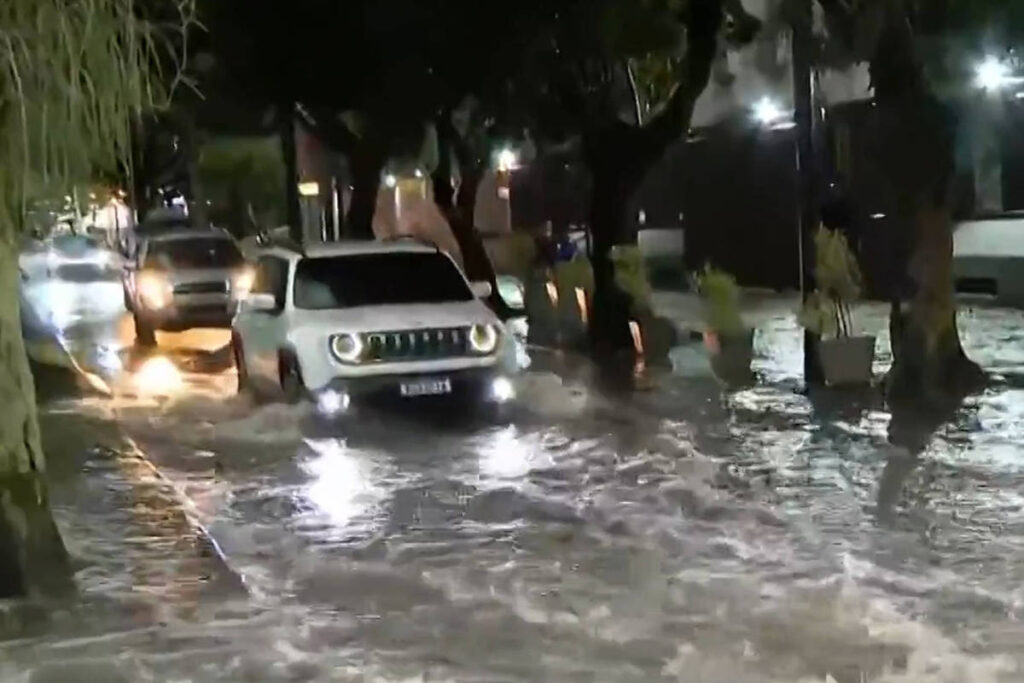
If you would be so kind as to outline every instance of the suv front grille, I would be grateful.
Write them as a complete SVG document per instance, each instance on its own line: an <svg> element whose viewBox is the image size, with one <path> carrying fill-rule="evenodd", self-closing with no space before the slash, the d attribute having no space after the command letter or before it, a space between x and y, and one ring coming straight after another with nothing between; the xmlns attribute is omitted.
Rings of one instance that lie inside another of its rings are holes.
<svg viewBox="0 0 1024 683"><path fill-rule="evenodd" d="M443 359L469 355L469 328L440 328L369 333L365 336L367 348L367 361L374 362L411 361Z"/></svg>
<svg viewBox="0 0 1024 683"><path fill-rule="evenodd" d="M228 292L228 284L226 280L206 282L197 282L181 283L175 284L173 290L175 294L223 294Z"/></svg>

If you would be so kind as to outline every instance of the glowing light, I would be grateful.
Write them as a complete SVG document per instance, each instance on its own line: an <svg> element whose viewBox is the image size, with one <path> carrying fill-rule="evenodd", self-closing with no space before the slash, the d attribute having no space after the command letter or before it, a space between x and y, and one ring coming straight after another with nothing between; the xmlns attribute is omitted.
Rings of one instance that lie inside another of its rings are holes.
<svg viewBox="0 0 1024 683"><path fill-rule="evenodd" d="M532 470L548 468L553 464L544 448L540 448L534 437L522 434L513 425L493 432L480 444L478 461L481 475L481 485L486 488L498 487L505 488L509 487L520 488L528 485L526 478Z"/></svg>
<svg viewBox="0 0 1024 683"><path fill-rule="evenodd" d="M753 109L754 118L763 125L768 126L777 123L785 117L785 114L776 102L770 98L764 97L754 104Z"/></svg>
<svg viewBox="0 0 1024 683"><path fill-rule="evenodd" d="M331 351L340 362L347 363L358 363L362 358L365 347L362 337L357 334L345 333L334 336L331 341Z"/></svg>
<svg viewBox="0 0 1024 683"><path fill-rule="evenodd" d="M158 273L144 272L139 275L138 284L139 295L145 305L152 309L160 309L170 304L173 299L173 288L167 279Z"/></svg>
<svg viewBox="0 0 1024 683"><path fill-rule="evenodd" d="M417 168L414 172L415 177L419 179L423 178L424 176L423 171Z"/></svg>
<svg viewBox="0 0 1024 683"><path fill-rule="evenodd" d="M159 356L146 360L133 377L133 383L137 392L141 396L149 396L166 397L182 392L184 384L180 371L167 357Z"/></svg>
<svg viewBox="0 0 1024 683"><path fill-rule="evenodd" d="M317 409L320 414L328 417L335 416L345 411L349 408L351 401L349 394L330 389L320 393L317 399Z"/></svg>
<svg viewBox="0 0 1024 683"><path fill-rule="evenodd" d="M643 356L645 352L641 328L636 321L630 321L629 327L633 340L635 349L638 355Z"/></svg>
<svg viewBox="0 0 1024 683"><path fill-rule="evenodd" d="M990 92L1001 90L1016 80L1012 76L1010 66L993 56L989 56L975 68L975 82L978 87Z"/></svg>
<svg viewBox="0 0 1024 683"><path fill-rule="evenodd" d="M557 287L555 283L548 281L546 284L546 290L549 298L553 306L557 307L559 302L559 297Z"/></svg>
<svg viewBox="0 0 1024 683"><path fill-rule="evenodd" d="M298 189L301 196L308 197L317 197L320 193L319 184L314 181L310 182L303 182L298 184Z"/></svg>
<svg viewBox="0 0 1024 683"><path fill-rule="evenodd" d="M497 328L493 325L487 324L477 324L472 327L470 331L469 338L470 346L475 353L487 355L494 352L497 347L499 340L499 336Z"/></svg>
<svg viewBox="0 0 1024 683"><path fill-rule="evenodd" d="M389 472L379 472L380 467L364 454L349 449L341 442L333 440L307 440L306 443L314 453L316 457L304 463L303 468L310 475L311 480L305 491L305 496L333 526L343 528L348 527L359 518L371 512L384 498L385 493L376 480L382 475L386 476Z"/></svg>
<svg viewBox="0 0 1024 683"><path fill-rule="evenodd" d="M504 377L498 377L492 382L491 391L491 396L494 401L498 403L506 403L514 399L516 395L515 387L509 379Z"/></svg>
<svg viewBox="0 0 1024 683"><path fill-rule="evenodd" d="M392 174L386 175L384 180L385 184L388 188L393 189L397 186L397 180L396 176Z"/></svg>
<svg viewBox="0 0 1024 683"><path fill-rule="evenodd" d="M589 325L589 316L586 292L583 288L577 287L575 291L577 303L580 312L581 322L585 325Z"/></svg>
<svg viewBox="0 0 1024 683"><path fill-rule="evenodd" d="M512 149L504 148L497 153L497 166L499 171L507 172L516 168L518 164L518 155Z"/></svg>
<svg viewBox="0 0 1024 683"><path fill-rule="evenodd" d="M233 283L233 292L237 298L246 298L250 293L255 281L255 272L251 267L247 267L235 276Z"/></svg>

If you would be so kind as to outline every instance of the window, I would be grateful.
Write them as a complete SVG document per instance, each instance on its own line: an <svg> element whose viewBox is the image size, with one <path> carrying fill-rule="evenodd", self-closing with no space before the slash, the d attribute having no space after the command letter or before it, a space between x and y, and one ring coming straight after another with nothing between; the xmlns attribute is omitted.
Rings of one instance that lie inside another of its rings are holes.
<svg viewBox="0 0 1024 683"><path fill-rule="evenodd" d="M456 302L472 301L474 297L460 271L448 257L440 253L395 252L308 259L299 262L296 270L294 299L296 307L311 310L379 305Z"/></svg>
<svg viewBox="0 0 1024 683"><path fill-rule="evenodd" d="M252 289L252 293L273 294L278 310L283 310L285 303L287 284L288 262L278 257L264 256L259 259L257 264L255 281Z"/></svg>
<svg viewBox="0 0 1024 683"><path fill-rule="evenodd" d="M153 240L149 242L146 258L146 266L167 269L210 268L230 268L243 265L244 259L234 242L224 237L191 237L187 238Z"/></svg>

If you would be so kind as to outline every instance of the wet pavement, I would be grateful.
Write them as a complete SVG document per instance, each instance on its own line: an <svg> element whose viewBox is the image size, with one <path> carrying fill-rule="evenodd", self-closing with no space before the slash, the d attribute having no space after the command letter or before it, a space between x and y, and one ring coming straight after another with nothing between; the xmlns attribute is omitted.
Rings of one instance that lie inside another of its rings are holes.
<svg viewBox="0 0 1024 683"><path fill-rule="evenodd" d="M135 368L130 323L120 309L120 288L99 284L77 289L88 311L59 299L58 322L70 347L108 377L116 396L54 403L45 416L58 521L76 561L80 598L73 606L10 606L0 645L0 681L692 681L704 683L823 681L1024 681L1024 314L987 308L965 309L961 321L968 352L995 375L990 390L964 404L949 423L920 436L921 452L890 443L891 419L875 393L801 395L801 347L791 299L757 297L748 314L757 324L757 387L723 394L697 346L676 349L671 371L652 372L641 391L625 394L603 388L586 364L541 355L520 384L521 403L507 425L380 414L333 436L311 428L307 408L253 404L236 395L224 333L202 331L160 338L165 353L184 373L183 391L168 399L150 396L118 368ZM878 371L887 367L884 309L859 310L861 326L880 335ZM682 300L666 295L659 303L682 322L690 313Z"/></svg>

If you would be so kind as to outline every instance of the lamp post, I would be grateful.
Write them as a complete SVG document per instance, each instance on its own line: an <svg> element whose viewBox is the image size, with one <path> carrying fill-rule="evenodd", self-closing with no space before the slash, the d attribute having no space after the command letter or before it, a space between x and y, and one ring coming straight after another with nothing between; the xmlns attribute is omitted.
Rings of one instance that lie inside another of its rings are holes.
<svg viewBox="0 0 1024 683"><path fill-rule="evenodd" d="M974 210L986 213L1002 213L1004 205L1002 187L1002 167L1000 158L1005 101L1010 89L1021 84L1024 79L1016 75L1011 62L990 54L974 66L974 85L988 96L973 99L969 121L973 129L971 137L976 205Z"/></svg>
<svg viewBox="0 0 1024 683"><path fill-rule="evenodd" d="M794 97L794 120L797 131L797 161L799 181L800 212L799 216L801 285L802 300L805 304L815 288L813 237L820 221L816 194L814 144L815 111L814 102L814 85L812 67L813 13L811 0L799 0L795 5L793 20L792 58ZM805 383L808 387L824 385L824 375L818 355L820 337L805 328L804 335L804 373Z"/></svg>

